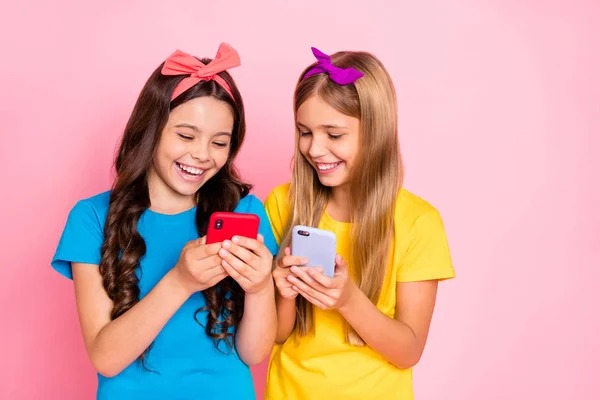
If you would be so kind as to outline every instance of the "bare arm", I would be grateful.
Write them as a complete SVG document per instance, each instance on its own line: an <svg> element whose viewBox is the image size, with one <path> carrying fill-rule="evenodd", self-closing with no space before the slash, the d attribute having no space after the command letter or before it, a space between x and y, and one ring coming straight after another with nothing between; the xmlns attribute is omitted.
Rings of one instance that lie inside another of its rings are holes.
<svg viewBox="0 0 600 400"><path fill-rule="evenodd" d="M227 275L220 265L221 259L217 256L207 256L208 252L217 252L221 244L205 246L200 242L194 241L187 245L182 252L182 256L176 267L166 274L159 282L145 297L126 312L112 321L110 316L113 304L103 287L102 278L97 265L73 263L72 268L77 306L84 342L92 364L99 373L107 377L115 376L137 359L153 341L164 326L192 293L214 285Z"/></svg>
<svg viewBox="0 0 600 400"><path fill-rule="evenodd" d="M255 365L266 359L272 349L275 338L275 329L277 322L277 318L274 297L274 287L272 282L269 282L266 288L261 292L245 294L244 313L236 334L236 347L241 358L247 365Z"/></svg>
<svg viewBox="0 0 600 400"><path fill-rule="evenodd" d="M414 366L419 361L424 350L434 309L438 285L438 281L429 281L402 283L397 283L397 299L395 319L390 318L379 310L358 288L349 296L348 301L338 310L342 315L369 346L399 368L406 369Z"/></svg>
<svg viewBox="0 0 600 400"><path fill-rule="evenodd" d="M296 312L296 299L287 299L281 296L281 295L278 291L276 295L277 319L277 328L276 343L283 344L291 334L295 328Z"/></svg>
<svg viewBox="0 0 600 400"><path fill-rule="evenodd" d="M334 278L329 278L318 271L293 267L290 271L294 274L288 278L294 285L294 289L314 305L323 309L337 309L346 320L369 346L397 367L403 369L411 368L419 361L425 346L434 309L438 284L438 280L403 283L397 283L396 315L394 320L381 312L349 278L345 261L339 255L336 260L336 270Z"/></svg>
<svg viewBox="0 0 600 400"><path fill-rule="evenodd" d="M78 312L85 345L92 364L99 373L107 377L115 376L137 359L152 342L166 323L188 298L190 294L174 278L172 271L167 274L144 298L129 310L111 322L110 315L113 305L102 285L102 279L97 265L90 265L74 263L72 267Z"/></svg>
<svg viewBox="0 0 600 400"><path fill-rule="evenodd" d="M244 305L244 312L236 333L236 348L241 359L248 365L254 365L263 361L269 354L274 344L277 324L277 318L274 295L274 287L271 275L271 269L273 257L264 244L264 239L262 235L258 235L258 240L241 237L235 237L230 241L223 241L223 248L219 253L223 259L222 265L232 278L237 281L245 292Z"/></svg>
<svg viewBox="0 0 600 400"><path fill-rule="evenodd" d="M297 265L305 265L308 261L301 257L291 256L291 252L290 248L286 248L284 252L284 256L277 260L273 274L273 278L277 288L276 300L277 306L277 318L278 320L276 342L280 344L284 343L294 330L296 318L296 297L299 293L292 288L292 284L288 279L291 273L290 268Z"/></svg>

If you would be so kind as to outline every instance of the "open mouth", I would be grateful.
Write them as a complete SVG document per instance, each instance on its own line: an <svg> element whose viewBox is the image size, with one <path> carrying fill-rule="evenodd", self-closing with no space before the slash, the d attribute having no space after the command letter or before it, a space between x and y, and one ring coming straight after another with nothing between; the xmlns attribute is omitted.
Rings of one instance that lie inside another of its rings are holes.
<svg viewBox="0 0 600 400"><path fill-rule="evenodd" d="M199 177L206 171L201 169L183 164L177 162L175 163L178 169L183 175L188 177L195 178Z"/></svg>
<svg viewBox="0 0 600 400"><path fill-rule="evenodd" d="M341 160L340 162L330 163L316 163L317 167L319 173L324 174L326 174L334 172L338 166L343 162Z"/></svg>

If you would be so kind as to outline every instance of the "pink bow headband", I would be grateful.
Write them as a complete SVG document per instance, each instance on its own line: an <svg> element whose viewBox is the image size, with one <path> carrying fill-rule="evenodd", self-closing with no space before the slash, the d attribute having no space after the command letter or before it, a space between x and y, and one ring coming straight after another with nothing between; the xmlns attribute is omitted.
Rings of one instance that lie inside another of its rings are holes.
<svg viewBox="0 0 600 400"><path fill-rule="evenodd" d="M213 80L223 88L234 99L231 88L225 80L216 74L241 65L240 57L236 50L226 43L221 43L214 59L206 65L194 57L184 52L177 50L170 56L166 60L161 70L161 74L170 76L181 75L190 75L178 84L173 92L171 100L173 100L181 94L199 82L204 81Z"/></svg>

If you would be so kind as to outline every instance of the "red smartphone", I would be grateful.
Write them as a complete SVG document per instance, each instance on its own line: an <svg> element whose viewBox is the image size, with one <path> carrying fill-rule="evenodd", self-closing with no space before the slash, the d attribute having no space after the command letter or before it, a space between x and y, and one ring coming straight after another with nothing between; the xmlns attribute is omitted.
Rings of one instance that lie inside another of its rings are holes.
<svg viewBox="0 0 600 400"><path fill-rule="evenodd" d="M216 212L211 215L208 227L206 244L221 242L227 240L231 240L233 236L239 236L256 239L259 231L260 218L254 214L248 214L229 212Z"/></svg>

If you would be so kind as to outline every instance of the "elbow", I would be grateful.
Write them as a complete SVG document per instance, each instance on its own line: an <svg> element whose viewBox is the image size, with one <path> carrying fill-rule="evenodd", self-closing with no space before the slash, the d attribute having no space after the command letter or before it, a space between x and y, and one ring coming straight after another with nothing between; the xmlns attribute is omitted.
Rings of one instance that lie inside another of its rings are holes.
<svg viewBox="0 0 600 400"><path fill-rule="evenodd" d="M263 362L267 357L269 353L270 352L265 352L267 353L261 354L257 353L245 355L244 356L240 355L240 357L245 364L249 366L255 366Z"/></svg>
<svg viewBox="0 0 600 400"><path fill-rule="evenodd" d="M290 333L284 334L286 333L279 333L279 331L275 339L275 344L280 345L284 344L290 335Z"/></svg>
<svg viewBox="0 0 600 400"><path fill-rule="evenodd" d="M409 355L403 354L399 356L396 360L392 361L393 365L398 368L401 369L408 369L412 368L417 365L421 358L422 354L423 353L419 353L417 354Z"/></svg>
<svg viewBox="0 0 600 400"><path fill-rule="evenodd" d="M112 378L116 376L121 373L123 369L116 366L101 357L90 356L90 360L95 370L101 375L107 378Z"/></svg>

